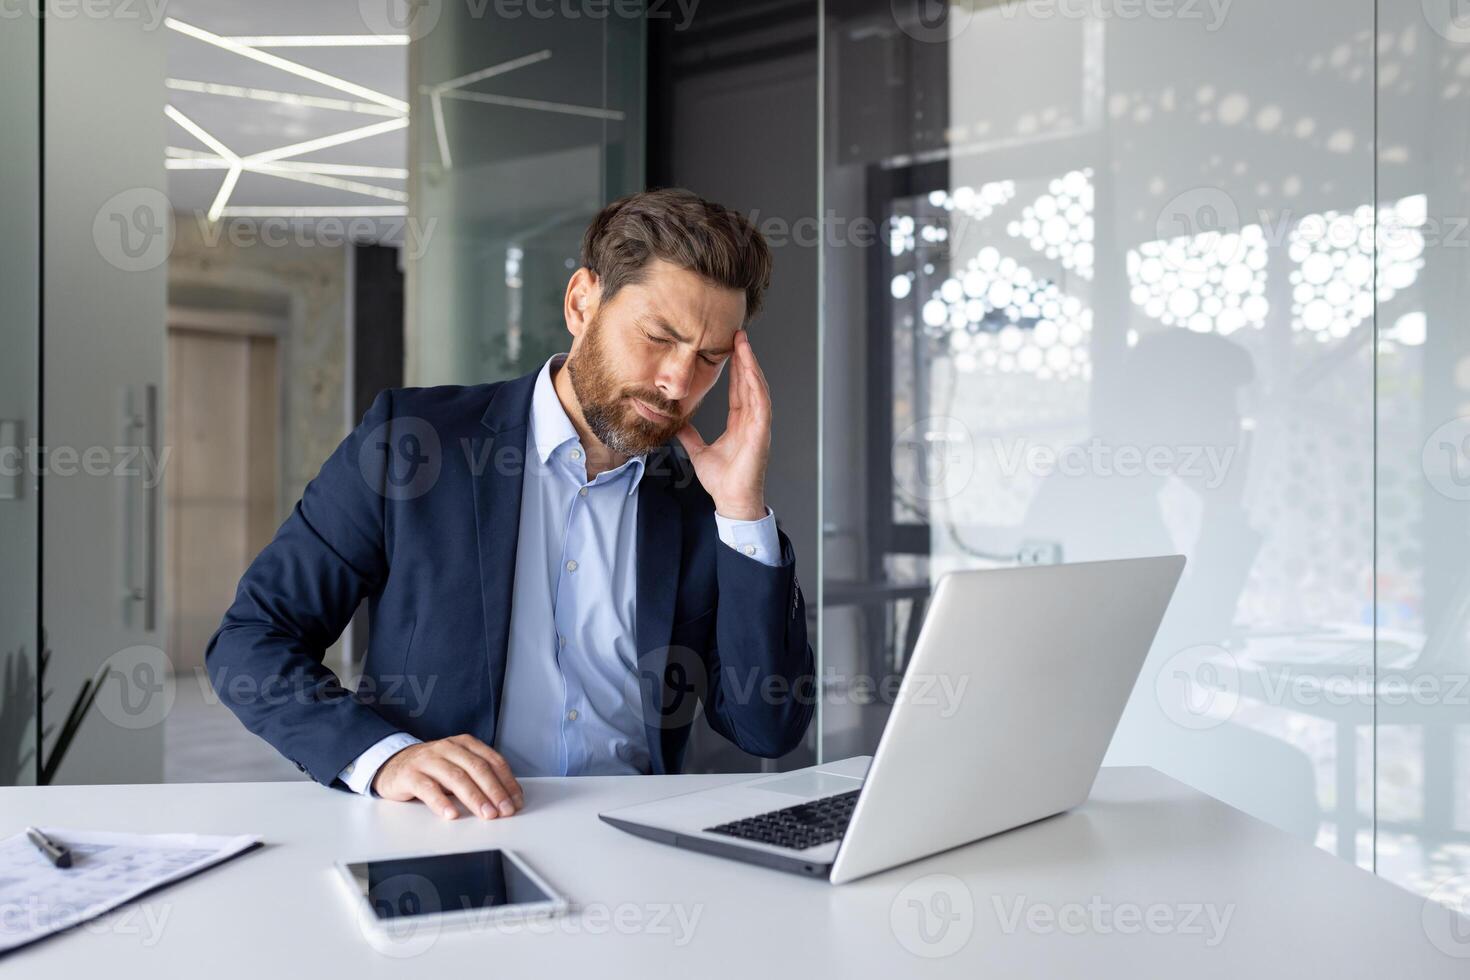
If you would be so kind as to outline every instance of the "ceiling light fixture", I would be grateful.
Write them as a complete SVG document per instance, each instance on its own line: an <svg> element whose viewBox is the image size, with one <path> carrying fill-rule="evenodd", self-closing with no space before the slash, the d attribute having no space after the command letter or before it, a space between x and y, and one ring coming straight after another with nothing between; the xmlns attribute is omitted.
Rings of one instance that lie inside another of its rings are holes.
<svg viewBox="0 0 1470 980"><path fill-rule="evenodd" d="M257 48L320 47L351 47L406 46L410 40L409 35L299 35L227 36L222 38L233 43Z"/></svg>
<svg viewBox="0 0 1470 980"><path fill-rule="evenodd" d="M406 114L409 109L408 103L374 90L286 59L231 40L173 18L166 18L164 24L169 28L185 35L281 70Z"/></svg>
<svg viewBox="0 0 1470 980"><path fill-rule="evenodd" d="M225 208L224 217L251 217L255 218L278 217L298 218L317 217L402 217L407 215L407 208L402 206L364 207L343 207L321 206L297 207L242 207Z"/></svg>
<svg viewBox="0 0 1470 980"><path fill-rule="evenodd" d="M394 117L401 115L398 110L374 103L359 102L258 88L182 79L167 78L164 85L172 90L231 97L298 106Z"/></svg>

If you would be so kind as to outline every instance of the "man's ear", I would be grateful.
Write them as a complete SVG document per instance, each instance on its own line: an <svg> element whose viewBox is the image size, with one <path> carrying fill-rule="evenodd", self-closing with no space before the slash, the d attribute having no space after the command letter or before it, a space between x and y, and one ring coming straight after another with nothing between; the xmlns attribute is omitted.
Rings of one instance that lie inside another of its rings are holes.
<svg viewBox="0 0 1470 980"><path fill-rule="evenodd" d="M564 298L564 316L568 330L575 337L580 337L596 315L600 298L600 284L596 275L589 268L581 267L574 274L569 281Z"/></svg>

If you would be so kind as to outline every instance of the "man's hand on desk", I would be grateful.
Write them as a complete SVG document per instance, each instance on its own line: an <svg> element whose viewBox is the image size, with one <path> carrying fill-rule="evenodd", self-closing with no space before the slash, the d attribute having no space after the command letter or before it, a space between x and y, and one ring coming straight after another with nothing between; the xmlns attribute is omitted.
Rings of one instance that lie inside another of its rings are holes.
<svg viewBox="0 0 1470 980"><path fill-rule="evenodd" d="M521 788L501 755L473 736L463 734L444 739L410 745L395 754L378 770L371 787L382 798L397 801L420 800L446 819L454 819L459 815L452 798L457 798L473 813L485 819L512 815L523 807L524 799Z"/></svg>

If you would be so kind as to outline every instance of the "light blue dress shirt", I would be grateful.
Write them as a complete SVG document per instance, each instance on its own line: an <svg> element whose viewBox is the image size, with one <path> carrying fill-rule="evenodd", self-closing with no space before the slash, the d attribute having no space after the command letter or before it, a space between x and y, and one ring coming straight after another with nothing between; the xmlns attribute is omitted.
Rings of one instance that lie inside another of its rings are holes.
<svg viewBox="0 0 1470 980"><path fill-rule="evenodd" d="M507 664L495 746L516 776L647 774L651 760L643 723L636 646L637 491L646 460L640 454L589 481L580 440L556 393L552 380L567 354L551 356L536 378L528 429ZM722 543L765 565L779 564L779 542L773 514L768 507L764 519L740 521L714 515ZM381 739L341 771L339 778L356 793L368 793L377 770L396 752L420 741L405 732Z"/></svg>

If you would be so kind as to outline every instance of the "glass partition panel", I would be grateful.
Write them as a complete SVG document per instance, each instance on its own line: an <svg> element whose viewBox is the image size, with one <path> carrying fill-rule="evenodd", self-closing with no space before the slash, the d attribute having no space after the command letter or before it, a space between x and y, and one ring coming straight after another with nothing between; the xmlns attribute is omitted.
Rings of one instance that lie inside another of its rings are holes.
<svg viewBox="0 0 1470 980"><path fill-rule="evenodd" d="M888 709L883 680L903 671L934 580L949 569L1184 553L1190 562L1108 753L1108 764L1148 764L1360 864L1372 859L1373 501L1373 279L1382 262L1372 240L1375 218L1406 205L1394 198L1374 205L1372 3L1155 3L1126 18L1106 4L912 4L828 0L824 17L824 211L876 222L878 245L824 251L824 757L872 751ZM982 636L974 684L985 684Z"/></svg>
<svg viewBox="0 0 1470 980"><path fill-rule="evenodd" d="M1377 592L1378 638L1376 792L1378 818L1376 848L1377 872L1397 882L1463 908L1470 899L1470 637L1470 573L1465 558L1470 539L1470 339L1466 319L1470 263L1470 191L1465 160L1470 131L1470 22L1455 17L1454 4L1383 3L1379 4L1378 95L1379 260L1377 267Z"/></svg>
<svg viewBox="0 0 1470 980"><path fill-rule="evenodd" d="M40 117L40 20L19 10L0 32L0 125L10 137L0 141L0 212L9 216L11 233L0 239L0 427L0 567L0 786L37 782L38 620L39 478L27 464L26 444L38 436L39 414L40 265L39 261Z"/></svg>
<svg viewBox="0 0 1470 980"><path fill-rule="evenodd" d="M522 375L570 345L561 314L562 293L576 265L583 230L602 205L642 187L644 168L643 69L645 26L640 10L610 4L602 16L583 16L576 10L444 4L423 8L410 22L410 214L414 219L404 253L408 271L406 378L409 384L474 384Z"/></svg>

